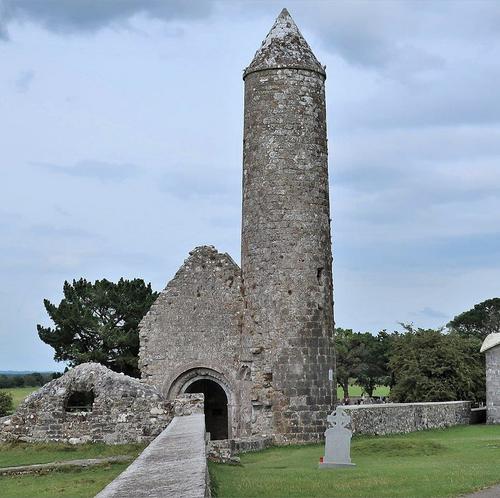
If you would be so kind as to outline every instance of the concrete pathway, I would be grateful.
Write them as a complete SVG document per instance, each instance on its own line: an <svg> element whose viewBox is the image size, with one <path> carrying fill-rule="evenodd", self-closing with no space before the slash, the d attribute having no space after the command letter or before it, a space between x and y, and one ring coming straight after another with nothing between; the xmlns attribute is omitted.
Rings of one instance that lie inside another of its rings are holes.
<svg viewBox="0 0 500 498"><path fill-rule="evenodd" d="M500 485L495 485L495 486L482 490L472 494L467 495L463 495L463 497L461 498L499 498L500 496Z"/></svg>
<svg viewBox="0 0 500 498"><path fill-rule="evenodd" d="M194 414L189 416L175 417L169 425L143 452L127 469L95 497L98 498L168 498L172 497L187 498L204 498L209 496L208 474L205 451L205 423L203 414Z"/></svg>

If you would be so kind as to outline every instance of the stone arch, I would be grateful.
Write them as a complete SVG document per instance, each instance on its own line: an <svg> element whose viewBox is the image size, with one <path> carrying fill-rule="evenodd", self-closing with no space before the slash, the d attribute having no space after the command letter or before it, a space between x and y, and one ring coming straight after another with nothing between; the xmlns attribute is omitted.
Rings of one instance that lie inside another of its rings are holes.
<svg viewBox="0 0 500 498"><path fill-rule="evenodd" d="M227 410L227 431L224 436L229 439L232 437L236 426L237 404L235 390L226 376L222 373L212 368L201 366L197 366L188 369L182 372L170 385L170 387L165 386L168 398L173 399L187 392L201 392L194 390L196 386L200 387L202 391L210 388L210 383L214 384L213 393L219 388L223 391L226 399L224 408ZM207 431L210 424L209 415L206 410L207 426ZM207 410L207 403L204 409Z"/></svg>
<svg viewBox="0 0 500 498"><path fill-rule="evenodd" d="M229 424L228 399L225 391L220 384L209 378L201 378L194 381L183 387L184 392L189 393L202 393L204 396L204 407L206 432L209 433L211 440L226 440L229 436Z"/></svg>

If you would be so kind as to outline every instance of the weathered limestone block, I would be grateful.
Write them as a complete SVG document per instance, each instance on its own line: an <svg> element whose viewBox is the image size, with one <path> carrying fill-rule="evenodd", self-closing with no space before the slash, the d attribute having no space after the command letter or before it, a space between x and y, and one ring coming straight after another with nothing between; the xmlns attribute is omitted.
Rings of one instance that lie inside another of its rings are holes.
<svg viewBox="0 0 500 498"><path fill-rule="evenodd" d="M47 441L58 441L76 444L88 442L102 442L110 444L150 441L166 427L172 418L172 404L164 399L156 388L142 383L138 380L112 371L98 363L85 363L70 370L61 377L52 381L27 397L14 414L4 421L0 430L0 440ZM67 411L69 397L76 392L90 393L94 399L89 411Z"/></svg>
<svg viewBox="0 0 500 498"><path fill-rule="evenodd" d="M356 434L364 434L381 435L397 433L407 433L425 429L442 428L456 425L469 424L471 405L469 401L453 401L447 402L405 403L395 403L368 405L353 405L343 406L344 411L351 417L350 429Z"/></svg>

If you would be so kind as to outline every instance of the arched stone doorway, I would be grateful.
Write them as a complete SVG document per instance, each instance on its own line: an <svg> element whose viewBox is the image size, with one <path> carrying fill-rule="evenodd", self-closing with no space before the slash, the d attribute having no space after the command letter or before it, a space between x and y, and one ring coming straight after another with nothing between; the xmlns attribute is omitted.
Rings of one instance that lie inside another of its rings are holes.
<svg viewBox="0 0 500 498"><path fill-rule="evenodd" d="M210 366L204 366L192 365L191 368L178 372L173 380L166 379L163 390L169 399L173 400L178 396L184 393L203 393L205 398L205 410L206 430L211 433L211 439L232 439L237 433L238 407L236 403L234 385L229 382L227 372L223 373Z"/></svg>
<svg viewBox="0 0 500 498"><path fill-rule="evenodd" d="M228 439L228 402L226 394L223 388L216 382L209 379L205 378L196 380L187 386L184 393L203 393L205 399L204 403L205 421L206 430L210 435L211 440L217 440Z"/></svg>

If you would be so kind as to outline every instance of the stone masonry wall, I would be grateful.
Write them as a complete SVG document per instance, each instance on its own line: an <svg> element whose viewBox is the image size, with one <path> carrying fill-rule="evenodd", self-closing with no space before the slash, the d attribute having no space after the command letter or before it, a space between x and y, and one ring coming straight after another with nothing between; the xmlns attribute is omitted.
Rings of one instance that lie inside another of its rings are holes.
<svg viewBox="0 0 500 498"><path fill-rule="evenodd" d="M470 402L464 401L446 402L408 403L395 403L372 405L342 406L351 419L350 429L356 434L362 434L381 435L397 433L405 433L428 429L449 427L454 425L469 424L471 407Z"/></svg>
<svg viewBox="0 0 500 498"><path fill-rule="evenodd" d="M140 354L139 364L143 378L148 383L156 386L169 398L176 397L189 382L197 378L208 378L220 384L228 396L232 436L243 435L248 428L250 415L245 413L245 405L249 407L248 394L246 403L242 402L249 385L248 368L241 364L241 321L242 309L241 286L241 270L227 254L221 254L213 246L203 246L195 249L160 295L140 324Z"/></svg>
<svg viewBox="0 0 500 498"><path fill-rule="evenodd" d="M45 441L55 441L76 443L93 442L102 442L110 444L150 441L166 427L172 418L172 404L164 400L156 388L143 384L137 379L116 373L97 363L86 363L71 369L61 377L47 384L32 394L22 403L14 414L3 421L0 430L0 440ZM95 397L91 412L67 412L66 407L69 396L76 391L92 391Z"/></svg>
<svg viewBox="0 0 500 498"><path fill-rule="evenodd" d="M500 424L500 345L492 348L486 351L486 396L487 418L487 423L492 424Z"/></svg>
<svg viewBox="0 0 500 498"><path fill-rule="evenodd" d="M254 385L252 393L253 423L253 434L276 434L277 442L320 440L323 436L327 415L335 403L334 379L329 380L329 370L334 371L332 272L324 75L316 70L288 68L267 70L260 67L257 72L247 72L245 77L244 154L242 247L242 270L244 278L244 332L250 343L246 358L252 362L252 378Z"/></svg>

